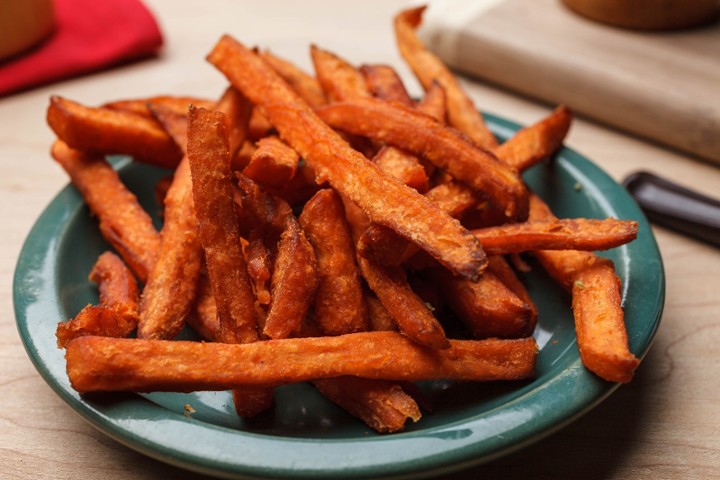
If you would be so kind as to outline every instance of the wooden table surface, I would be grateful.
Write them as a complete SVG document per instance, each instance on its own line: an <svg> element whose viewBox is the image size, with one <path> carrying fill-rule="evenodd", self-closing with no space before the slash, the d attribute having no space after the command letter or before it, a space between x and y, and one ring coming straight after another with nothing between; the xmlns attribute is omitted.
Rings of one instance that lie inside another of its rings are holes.
<svg viewBox="0 0 720 480"><path fill-rule="evenodd" d="M167 45L160 57L0 99L0 297L2 312L0 319L0 477L10 479L62 479L79 478L111 479L198 478L194 475L140 455L96 431L59 399L40 377L26 355L15 326L12 302L12 276L22 242L41 211L67 182L65 174L49 158L48 152L53 136L43 121L49 95L60 94L91 105L113 99L147 96L160 93L216 96L224 87L224 79L202 59L222 33L229 32L246 43L267 47L309 69L307 46L312 42L333 50L356 63L379 62L393 63L408 80L410 71L402 64L393 42L390 17L406 2L265 1L260 2L148 0L163 29ZM658 478L667 479L720 478L720 380L720 298L719 293L720 251L659 227L654 230L662 252L667 280L666 306L653 347L638 370L633 382L618 389L612 396L573 424L521 451L451 478L556 478L613 479ZM720 193L720 169L578 118L566 143L595 161L617 180L638 169L652 170L712 196ZM547 115L552 106L535 103L497 88L465 80L478 107L525 124ZM420 91L414 80L407 82L415 95Z"/></svg>

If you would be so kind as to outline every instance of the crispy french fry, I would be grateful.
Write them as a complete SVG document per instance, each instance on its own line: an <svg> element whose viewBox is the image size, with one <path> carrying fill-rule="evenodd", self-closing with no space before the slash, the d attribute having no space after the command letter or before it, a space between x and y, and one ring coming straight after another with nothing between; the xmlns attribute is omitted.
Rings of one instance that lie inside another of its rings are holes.
<svg viewBox="0 0 720 480"><path fill-rule="evenodd" d="M378 98L400 102L410 108L414 107L415 103L407 92L401 78L393 67L386 65L376 64L374 65L364 65L359 68L372 95Z"/></svg>
<svg viewBox="0 0 720 480"><path fill-rule="evenodd" d="M517 380L531 377L534 373L538 344L531 338L504 340L497 339L477 340L451 340L449 349L435 350L420 346L397 332L366 332L337 336L297 338L239 344L94 337L79 337L68 344L65 355L68 375L74 390L83 393L94 391L176 391L180 392L224 390L246 386L264 386L299 382L347 375L385 380L414 381L442 379L464 381Z"/></svg>
<svg viewBox="0 0 720 480"><path fill-rule="evenodd" d="M317 272L317 263L313 248L293 215L289 215L286 220L286 225L278 244L278 252L271 281L271 289L272 299L263 330L264 334L270 338L288 338L291 333L299 328L312 302L318 281Z"/></svg>
<svg viewBox="0 0 720 480"><path fill-rule="evenodd" d="M325 335L337 335L368 330L369 326L365 307L363 290L357 268L351 231L346 219L343 205L338 195L332 189L324 189L315 194L305 205L299 219L300 223L315 251L318 263L319 281L313 304L316 322Z"/></svg>
<svg viewBox="0 0 720 480"><path fill-rule="evenodd" d="M190 104L209 109L214 108L215 102L211 100L194 97L184 96L170 96L162 95L146 98L122 100L105 103L101 107L114 110L118 110L130 112L148 117L152 117L151 108L158 106L166 110L170 110L178 114L186 115Z"/></svg>
<svg viewBox="0 0 720 480"><path fill-rule="evenodd" d="M498 255L537 250L605 250L625 244L635 239L637 235L638 224L636 221L620 220L611 218L603 219L593 219L580 218L576 219L553 219L496 226L472 231L478 239L488 255Z"/></svg>
<svg viewBox="0 0 720 480"><path fill-rule="evenodd" d="M396 178L408 186L423 194L429 187L429 180L425 168L419 162L416 156L410 153L391 146L385 146L372 158L373 162L384 171Z"/></svg>
<svg viewBox="0 0 720 480"><path fill-rule="evenodd" d="M161 232L161 243L155 265L150 271L142 295L140 306L140 321L138 327L138 338L170 339L176 336L185 324L185 320L195 300L202 265L202 246L198 233L198 221L194 206L191 174L188 157L184 156L175 172L172 183L164 199L164 222ZM153 107L154 114L175 139L184 152L187 148L187 116L159 107Z"/></svg>
<svg viewBox="0 0 720 480"><path fill-rule="evenodd" d="M433 82L438 81L446 91L448 104L448 118L449 124L471 137L476 144L486 149L497 147L497 141L486 125L482 116L476 108L455 77L439 58L429 51L415 33L415 29L420 25L425 6L405 10L396 15L394 22L396 40L401 54L425 89L429 89Z"/></svg>
<svg viewBox="0 0 720 480"><path fill-rule="evenodd" d="M240 245L240 237L232 194L230 163L225 114L192 107L189 112L188 137L188 156L192 179L193 199L199 222L200 236L204 250L211 284L216 303L220 326L220 340L229 343L243 343L256 341L258 337L253 293Z"/></svg>
<svg viewBox="0 0 720 480"><path fill-rule="evenodd" d="M318 80L328 99L333 102L356 97L371 96L362 74L356 68L343 59L331 52L312 45L311 48L311 55Z"/></svg>
<svg viewBox="0 0 720 480"><path fill-rule="evenodd" d="M566 106L559 106L546 118L530 126L520 129L515 135L499 146L493 149L493 153L504 162L520 171L524 170L546 158L560 148L572 122L572 113Z"/></svg>
<svg viewBox="0 0 720 480"><path fill-rule="evenodd" d="M126 111L88 107L58 96L52 96L47 112L47 122L60 139L73 149L106 154L130 154L134 159L167 168L175 168L183 155L177 145L159 125L152 119Z"/></svg>
<svg viewBox="0 0 720 480"><path fill-rule="evenodd" d="M72 182L82 195L92 212L98 218L100 230L104 237L118 252L142 283L147 280L148 273L155 263L160 246L160 236L153 225L150 217L138 202L136 196L127 189L111 166L102 157L89 154L73 149L59 139L53 145L51 153L53 157L68 173Z"/></svg>
<svg viewBox="0 0 720 480"><path fill-rule="evenodd" d="M403 389L398 383L388 381L369 379L351 376L344 376L335 378L314 380L313 383L324 396L340 406L354 416L364 421L369 426L380 433L388 433L401 431L409 419L416 423L421 417L421 412L416 402Z"/></svg>
<svg viewBox="0 0 720 480"><path fill-rule="evenodd" d="M260 52L261 58L271 66L311 107L317 108L327 103L325 94L318 80L300 69L293 64L267 51Z"/></svg>
<svg viewBox="0 0 720 480"><path fill-rule="evenodd" d="M621 306L620 283L611 261L589 252L570 250L550 251L546 249L532 252L551 277L571 293L573 300L573 311L579 351L584 365L605 380L625 383L631 380L639 361L629 350L623 312ZM547 220L555 218L548 206L539 197L532 195L530 205L530 220Z"/></svg>
<svg viewBox="0 0 720 480"><path fill-rule="evenodd" d="M248 129L248 138L252 140L258 140L266 136L273 130L273 127L265 116L257 109L253 108L249 122Z"/></svg>
<svg viewBox="0 0 720 480"><path fill-rule="evenodd" d="M99 305L95 306L89 305L82 309L75 318L69 321L59 323L56 332L58 348L64 348L71 339L86 335L125 337L131 334L136 328L138 321L138 311L139 291L135 278L120 258L110 251L101 254L90 273L89 278L98 285L99 295Z"/></svg>
<svg viewBox="0 0 720 480"><path fill-rule="evenodd" d="M458 222L442 212L430 202L413 190L403 185L371 164L360 154L352 149L330 128L319 119L308 105L301 99L263 62L250 50L228 36L224 36L209 55L209 60L226 75L234 86L240 90L263 111L280 133L281 138L294 148L315 170L320 180L327 180L334 188L357 204L374 222L386 225L419 245L453 271L468 278L476 278L484 268L486 260L478 243Z"/></svg>
<svg viewBox="0 0 720 480"><path fill-rule="evenodd" d="M434 81L426 91L424 96L416 106L417 110L433 118L441 124L446 124L447 118L447 96L443 87L438 82Z"/></svg>
<svg viewBox="0 0 720 480"><path fill-rule="evenodd" d="M421 345L439 350L450 348L450 344L440 323L434 316L424 301L415 294L407 282L405 272L402 268L392 265L381 265L370 258L358 256L359 270L371 289L396 321L401 332L413 341Z"/></svg>
<svg viewBox="0 0 720 480"><path fill-rule="evenodd" d="M269 136L261 139L256 143L257 149L252 153L249 164L243 169L243 174L259 184L272 189L279 189L288 184L295 174L298 168L299 156L296 151L283 142L276 136Z"/></svg>
<svg viewBox="0 0 720 480"><path fill-rule="evenodd" d="M447 300L447 305L468 328L474 338L517 338L529 336L534 328L532 309L509 289L488 269L477 282L472 282L449 275L445 269L431 269L430 273L431 277L441 290Z"/></svg>
<svg viewBox="0 0 720 480"><path fill-rule="evenodd" d="M459 218L466 212L479 204L481 200L478 194L465 185L455 181L450 181L436 186L426 192L425 196L454 218Z"/></svg>
<svg viewBox="0 0 720 480"><path fill-rule="evenodd" d="M234 87L228 87L223 94L217 103L212 109L225 113L228 124L228 131L229 150L231 158L235 158L248 137L249 123L252 111L252 104L241 94Z"/></svg>
<svg viewBox="0 0 720 480"><path fill-rule="evenodd" d="M502 210L510 220L523 221L527 216L528 192L517 171L501 162L492 154L473 145L455 130L447 128L428 116L394 103L390 103L371 98L354 98L326 106L316 111L321 119L333 127L353 134L366 136L412 152L427 159L459 180L474 188Z"/></svg>
<svg viewBox="0 0 720 480"><path fill-rule="evenodd" d="M196 300L191 312L186 319L187 324L204 340L213 341L217 341L220 337L220 328L217 313L217 307L210 283L205 272L199 279L197 290Z"/></svg>
<svg viewBox="0 0 720 480"><path fill-rule="evenodd" d="M492 273L521 300L530 308L530 315L528 331L534 331L537 322L538 310L526 287L518 277L513 269L503 256L495 255L489 257L489 261L488 270Z"/></svg>
<svg viewBox="0 0 720 480"><path fill-rule="evenodd" d="M370 331L399 331L399 328L395 320L378 298L370 294L365 296L365 301L368 312L370 323Z"/></svg>

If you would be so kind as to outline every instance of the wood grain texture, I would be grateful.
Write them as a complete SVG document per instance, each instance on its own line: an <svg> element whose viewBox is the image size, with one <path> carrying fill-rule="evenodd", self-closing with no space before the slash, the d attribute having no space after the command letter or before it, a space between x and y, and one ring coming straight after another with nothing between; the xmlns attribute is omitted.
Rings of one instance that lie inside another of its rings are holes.
<svg viewBox="0 0 720 480"><path fill-rule="evenodd" d="M267 0L252 5L232 0L213 2L212 8L187 0L146 0L163 25L168 47L160 59L127 65L112 70L36 89L0 100L0 226L0 401L0 477L11 480L88 478L103 480L195 479L204 477L171 467L130 450L93 429L58 398L36 372L24 350L15 327L12 303L12 275L21 245L36 217L68 180L47 154L53 137L43 121L49 94L60 94L92 105L115 99L169 93L216 98L225 86L223 78L202 60L223 31L292 59L309 70L309 42L332 48L354 62L391 63L407 80L412 77L394 49L390 18L405 2L352 3L317 0L296 6L291 1ZM661 228L655 228L667 275L667 298L662 323L653 346L631 383L620 388L606 401L574 423L519 452L472 470L445 477L452 479L554 479L558 478L609 479L720 479L720 411L716 405L720 394L720 343L719 251ZM720 169L581 119L574 123L567 144L592 159L618 180L640 168L647 168L717 197ZM484 84L462 79L478 107L527 125L550 113L550 107ZM422 90L410 79L407 84L415 97ZM260 18L272 18L273 25L269 25Z"/></svg>
<svg viewBox="0 0 720 480"><path fill-rule="evenodd" d="M437 50L438 55L457 69L533 97L555 103L563 103L579 113L621 129L716 162L720 160L720 21L699 29L660 33L625 30L596 23L573 13L556 0L507 0L483 13L466 18L453 30L425 31L429 46Z"/></svg>

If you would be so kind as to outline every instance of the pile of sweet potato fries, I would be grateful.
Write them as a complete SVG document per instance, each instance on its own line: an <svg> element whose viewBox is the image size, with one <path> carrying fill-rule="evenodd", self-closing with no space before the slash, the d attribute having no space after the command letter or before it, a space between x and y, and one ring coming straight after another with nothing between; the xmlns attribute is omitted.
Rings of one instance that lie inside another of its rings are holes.
<svg viewBox="0 0 720 480"><path fill-rule="evenodd" d="M117 101L93 108L61 97L52 97L46 119L57 136L51 155L64 168L99 222L99 229L114 251L101 254L89 277L99 288L99 305L89 305L57 329L58 346L65 348L69 379L76 391L178 391L231 390L238 415L252 416L271 406L275 385L311 381L321 393L379 432L393 432L420 418L422 400L412 382L437 379L472 381L530 379L534 374L538 348L533 336L538 312L513 266L528 266L518 254L530 252L558 283L570 291L580 354L586 367L608 381L629 382L639 361L628 349L618 278L611 262L591 252L626 244L637 236L637 222L612 219L558 219L527 187L519 174L559 150L571 123L571 111L563 107L499 145L456 78L415 36L424 8L401 11L393 20L399 51L426 91L418 102L409 96L398 74L387 65L354 66L330 51L312 46L313 76L271 53L250 49L229 36L222 37L207 57L230 83L219 100L164 96ZM172 170L172 180L157 183L163 209L163 228L159 231L104 157L116 153ZM444 333L448 322L461 322L467 338L451 339ZM202 341L172 340L188 325Z"/></svg>

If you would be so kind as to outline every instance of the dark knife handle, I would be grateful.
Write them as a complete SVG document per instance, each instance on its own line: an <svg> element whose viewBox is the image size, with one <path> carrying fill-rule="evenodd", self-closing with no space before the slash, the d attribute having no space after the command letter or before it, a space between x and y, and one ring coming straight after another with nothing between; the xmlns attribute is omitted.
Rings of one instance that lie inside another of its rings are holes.
<svg viewBox="0 0 720 480"><path fill-rule="evenodd" d="M622 182L625 187L645 212L650 221L704 241L720 247L720 201L697 193L655 175L642 171L631 174Z"/></svg>

